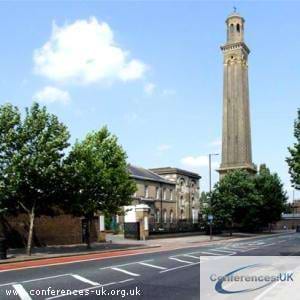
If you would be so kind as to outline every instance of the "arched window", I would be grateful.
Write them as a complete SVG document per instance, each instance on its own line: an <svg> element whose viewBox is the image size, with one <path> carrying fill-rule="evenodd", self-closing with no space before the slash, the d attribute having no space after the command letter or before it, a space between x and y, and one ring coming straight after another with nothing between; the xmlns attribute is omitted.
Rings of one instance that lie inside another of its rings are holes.
<svg viewBox="0 0 300 300"><path fill-rule="evenodd" d="M179 182L180 186L180 191L183 192L184 188L185 182L184 178L181 178Z"/></svg>
<svg viewBox="0 0 300 300"><path fill-rule="evenodd" d="M158 209L157 208L155 216L156 218L156 222L159 223L160 221L160 210Z"/></svg>
<svg viewBox="0 0 300 300"><path fill-rule="evenodd" d="M240 24L237 24L236 27L237 32L240 32Z"/></svg>
<svg viewBox="0 0 300 300"><path fill-rule="evenodd" d="M172 209L170 212L170 222L172 225L174 218L174 213Z"/></svg>
<svg viewBox="0 0 300 300"><path fill-rule="evenodd" d="M181 208L180 215L181 220L183 220L185 218L184 215L184 210L182 209Z"/></svg>
<svg viewBox="0 0 300 300"><path fill-rule="evenodd" d="M167 210L165 209L163 213L163 222L166 223L167 223Z"/></svg>

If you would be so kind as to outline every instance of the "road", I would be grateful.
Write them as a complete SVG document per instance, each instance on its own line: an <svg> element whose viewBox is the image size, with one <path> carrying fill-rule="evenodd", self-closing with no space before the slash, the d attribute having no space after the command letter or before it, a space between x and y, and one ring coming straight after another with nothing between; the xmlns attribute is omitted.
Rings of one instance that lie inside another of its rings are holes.
<svg viewBox="0 0 300 300"><path fill-rule="evenodd" d="M270 255L300 255L300 233L290 233L279 235L273 235L266 237L261 237L233 242L226 242L207 245L174 250L162 251L151 253L118 257L101 260L93 260L49 266L38 267L0 272L0 299L19 299L23 300L40 299L97 299L101 296L106 299L170 299L174 300L191 299L199 299L200 256L214 257L218 256L253 255L257 256ZM72 292L72 295L63 294Z"/></svg>

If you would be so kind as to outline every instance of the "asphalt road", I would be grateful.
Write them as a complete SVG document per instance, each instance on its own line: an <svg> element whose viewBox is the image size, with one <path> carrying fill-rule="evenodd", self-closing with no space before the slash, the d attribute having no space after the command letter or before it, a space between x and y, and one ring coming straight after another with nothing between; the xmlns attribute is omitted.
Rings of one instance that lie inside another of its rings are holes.
<svg viewBox="0 0 300 300"><path fill-rule="evenodd" d="M40 299L97 299L101 298L106 299L170 299L174 300L191 299L199 299L200 290L200 260L200 256L207 256L214 257L218 256L251 255L259 256L270 255L300 255L300 233L293 233L266 237L262 237L234 242L228 242L220 244L212 244L208 246L196 247L191 243L191 247L178 250L166 251L100 260L94 260L43 267L37 267L0 273L0 299L19 299L23 300Z"/></svg>

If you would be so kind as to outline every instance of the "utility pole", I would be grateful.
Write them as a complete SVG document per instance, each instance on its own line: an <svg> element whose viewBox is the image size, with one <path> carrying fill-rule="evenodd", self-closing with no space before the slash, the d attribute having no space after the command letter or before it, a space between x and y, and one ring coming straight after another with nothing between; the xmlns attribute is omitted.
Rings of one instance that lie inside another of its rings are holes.
<svg viewBox="0 0 300 300"><path fill-rule="evenodd" d="M210 153L209 156L209 188L210 196L209 194L210 200L210 209L211 207L211 158L212 156L216 156L220 154L217 153ZM210 239L212 242L212 228L213 216L211 215L209 215L209 224L210 228L209 226L210 232Z"/></svg>
<svg viewBox="0 0 300 300"><path fill-rule="evenodd" d="M209 192L211 192L211 157L213 156L217 156L220 154L216 153L210 153L209 156Z"/></svg>

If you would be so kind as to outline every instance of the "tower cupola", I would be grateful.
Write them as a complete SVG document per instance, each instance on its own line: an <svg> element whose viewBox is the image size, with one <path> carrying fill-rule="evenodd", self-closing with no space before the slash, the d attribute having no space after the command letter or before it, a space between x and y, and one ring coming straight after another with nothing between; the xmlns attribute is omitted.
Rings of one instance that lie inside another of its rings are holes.
<svg viewBox="0 0 300 300"><path fill-rule="evenodd" d="M242 42L244 41L244 18L243 18L235 11L231 14L230 14L226 20L227 28L227 43L231 43Z"/></svg>

